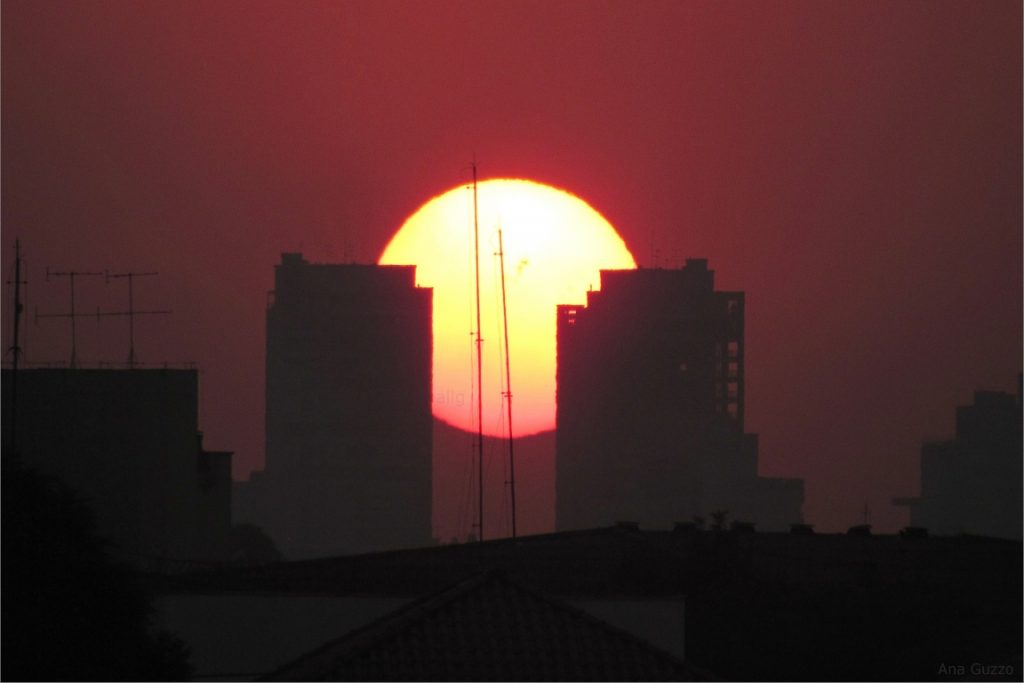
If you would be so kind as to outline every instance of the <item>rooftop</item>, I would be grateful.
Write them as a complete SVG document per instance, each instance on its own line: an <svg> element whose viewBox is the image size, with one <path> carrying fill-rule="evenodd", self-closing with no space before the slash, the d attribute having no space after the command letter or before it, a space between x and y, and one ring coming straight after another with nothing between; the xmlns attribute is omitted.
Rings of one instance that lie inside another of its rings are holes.
<svg viewBox="0 0 1024 683"><path fill-rule="evenodd" d="M261 680L708 680L708 676L663 651L576 608L523 587L500 572L487 571L421 599L281 667Z"/></svg>

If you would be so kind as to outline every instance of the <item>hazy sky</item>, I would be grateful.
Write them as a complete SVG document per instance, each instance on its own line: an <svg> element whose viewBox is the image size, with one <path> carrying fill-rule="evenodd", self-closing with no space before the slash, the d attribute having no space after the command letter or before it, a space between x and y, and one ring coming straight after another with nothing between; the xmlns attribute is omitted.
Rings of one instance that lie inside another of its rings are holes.
<svg viewBox="0 0 1024 683"><path fill-rule="evenodd" d="M137 306L173 309L173 315L138 321L137 351L143 362L196 361L201 369L201 424L209 447L234 450L236 478L263 463L264 306L280 251L302 250L312 261L375 260L395 229L427 198L466 180L466 167L475 152L483 176L522 176L563 187L584 198L614 224L641 264L677 265L686 257L708 257L722 287L747 291L747 428L761 434L761 474L806 478L808 521L828 530L859 522L866 503L875 524L890 529L907 522L905 512L888 504L893 495L916 494L919 441L952 433L955 404L968 402L975 387L1015 389L1022 354L1022 10L1020 2L329 2L5 2L2 6L2 214L4 279L10 279L13 238L21 236L30 267L28 360L65 360L70 339L63 324L30 315L67 309L66 280L45 281L44 270L158 270L161 276L136 282ZM87 361L125 359L128 337L121 323L81 321L78 354ZM94 278L78 282L79 307L124 306L125 285ZM4 345L8 344L9 304L4 306Z"/></svg>

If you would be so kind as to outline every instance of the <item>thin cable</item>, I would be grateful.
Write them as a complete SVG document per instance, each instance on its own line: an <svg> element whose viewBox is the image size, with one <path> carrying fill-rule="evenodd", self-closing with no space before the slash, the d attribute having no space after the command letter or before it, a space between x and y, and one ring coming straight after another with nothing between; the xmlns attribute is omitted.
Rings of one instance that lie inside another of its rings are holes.
<svg viewBox="0 0 1024 683"><path fill-rule="evenodd" d="M503 233L499 227L498 233L501 282L501 297L505 355L505 390L502 395L507 398L508 426L509 479L511 495L511 529L513 538L517 537L516 520L516 497L514 459L514 446L512 416L512 399L509 340L507 304L505 281Z"/></svg>
<svg viewBox="0 0 1024 683"><path fill-rule="evenodd" d="M484 462L483 425L482 344L482 335L480 300L480 272L477 168L474 160L472 167L473 179L474 246L476 311L477 398L477 421L478 431L477 435L479 479L478 484L478 515L479 541L483 541L485 537L484 530Z"/></svg>

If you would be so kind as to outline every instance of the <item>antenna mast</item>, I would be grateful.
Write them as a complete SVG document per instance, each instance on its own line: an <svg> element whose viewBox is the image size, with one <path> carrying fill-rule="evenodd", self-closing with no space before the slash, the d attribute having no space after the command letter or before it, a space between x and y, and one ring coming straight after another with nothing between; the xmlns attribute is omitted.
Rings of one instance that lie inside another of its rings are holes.
<svg viewBox="0 0 1024 683"><path fill-rule="evenodd" d="M114 316L127 315L129 319L129 354L127 367L134 370L135 364L134 333L134 316L139 315L151 315L168 314L172 311L166 310L138 311L134 309L133 296L133 281L135 277L150 276L158 275L158 272L128 272L124 273L106 273L107 283L111 279L126 278L128 282L128 311L97 312L97 317L104 316Z"/></svg>
<svg viewBox="0 0 1024 683"><path fill-rule="evenodd" d="M69 367L73 369L77 367L76 336L76 326L75 319L86 314L76 314L75 309L75 280L77 276L100 276L104 273L94 272L71 271L61 272L50 272L47 267L46 276L47 282L50 276L57 277L68 277L70 284L70 313L36 314L36 318L49 318L58 317L69 318L71 325L71 351Z"/></svg>
<svg viewBox="0 0 1024 683"><path fill-rule="evenodd" d="M15 302L13 321L13 340L10 349L12 356L12 369L16 374L18 367L21 353L20 340L20 319L23 308L21 297L21 284L23 284L21 277L20 239L16 239L15 244L15 277L13 282Z"/></svg>
<svg viewBox="0 0 1024 683"><path fill-rule="evenodd" d="M483 417L482 398L482 348L481 327L479 238L478 213L477 170L475 160L472 164L473 184L474 242L475 274L476 334L477 374L477 419L478 432L477 436L478 474L478 521L479 541L484 541L484 521L483 510L484 488L483 465L483 430L482 421Z"/></svg>
<svg viewBox="0 0 1024 683"><path fill-rule="evenodd" d="M504 328L506 389L504 395L507 400L509 461L512 521L512 537L516 538L517 534L516 527L516 497L514 459L514 442L512 424L512 398L510 364L510 354L505 279L503 241L502 230L498 229L500 267L501 271L502 306Z"/></svg>
<svg viewBox="0 0 1024 683"><path fill-rule="evenodd" d="M9 445L12 456L17 457L17 384L19 360L21 354L20 339L20 319L23 308L21 297L21 269L20 240L16 239L15 246L15 266L14 293L15 298L13 328L13 342L10 350L12 354L11 397L10 419L11 419Z"/></svg>

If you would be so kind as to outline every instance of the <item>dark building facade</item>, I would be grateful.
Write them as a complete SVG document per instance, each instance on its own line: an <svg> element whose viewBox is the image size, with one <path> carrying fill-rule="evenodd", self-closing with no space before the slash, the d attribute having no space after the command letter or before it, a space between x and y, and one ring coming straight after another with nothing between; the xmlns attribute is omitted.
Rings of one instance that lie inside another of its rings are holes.
<svg viewBox="0 0 1024 683"><path fill-rule="evenodd" d="M911 525L928 529L932 534L951 535L963 533L1021 539L1024 514L1022 495L1022 412L1021 391L1019 385L1017 396L1006 392L976 391L972 405L957 407L955 439L923 443L921 450L921 495L916 498L899 498L896 502L910 507Z"/></svg>
<svg viewBox="0 0 1024 683"><path fill-rule="evenodd" d="M415 286L415 266L310 264L299 254L284 254L275 269L275 287L267 313L266 388L266 469L247 485L238 511L266 528L286 556L296 558L426 545L431 541L432 453L432 290Z"/></svg>
<svg viewBox="0 0 1024 683"><path fill-rule="evenodd" d="M766 529L783 528L802 520L803 482L797 479L769 479L758 477L758 437L744 432L744 293L714 291L714 274L703 259L689 259L683 269L644 269L601 272L601 290L589 292L587 306L558 306L557 319L556 527L561 530L595 527L621 520L636 520L648 526L667 526L725 510L731 519L753 522Z"/></svg>
<svg viewBox="0 0 1024 683"><path fill-rule="evenodd" d="M17 371L16 455L23 464L65 482L95 511L98 532L111 543L110 549L118 558L145 566L167 567L169 563L212 562L226 560L228 535L231 524L231 452L205 451L198 427L198 375L195 369L29 369ZM10 370L3 370L4 446L12 443L10 412L13 384Z"/></svg>
<svg viewBox="0 0 1024 683"><path fill-rule="evenodd" d="M1019 672L1022 635L1022 542L987 538L923 538L910 536L645 530L619 524L609 528L502 539L208 573L166 581L158 607L161 625L184 638L192 651L197 681L227 671L244 672L288 680L658 680L651 658L606 636L609 628L685 660L687 668L714 672L703 680L874 680L881 677L901 681L932 680L951 652L990 671ZM601 629L580 632L580 618ZM547 603L539 604L501 576ZM685 680L686 673L676 670L666 677Z"/></svg>

